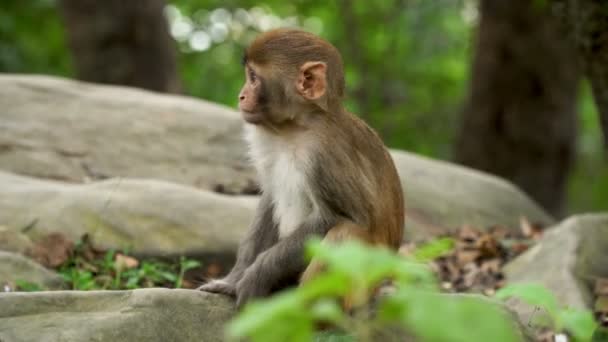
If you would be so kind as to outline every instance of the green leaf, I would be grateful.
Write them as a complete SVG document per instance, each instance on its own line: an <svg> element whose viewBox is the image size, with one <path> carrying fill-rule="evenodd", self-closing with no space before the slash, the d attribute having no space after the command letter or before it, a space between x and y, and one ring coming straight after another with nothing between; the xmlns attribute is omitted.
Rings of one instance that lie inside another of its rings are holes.
<svg viewBox="0 0 608 342"><path fill-rule="evenodd" d="M589 341L597 327L597 324L591 312L571 309L564 309L559 312L559 319L562 323L565 330L572 334L576 341Z"/></svg>
<svg viewBox="0 0 608 342"><path fill-rule="evenodd" d="M427 262L437 258L445 254L450 252L454 247L454 240L451 238L439 238L431 241L417 248L414 252L414 256L417 261L423 262Z"/></svg>
<svg viewBox="0 0 608 342"><path fill-rule="evenodd" d="M43 291L44 289L42 286L36 283L26 281L22 280L16 280L15 283L20 291L31 292L39 291Z"/></svg>
<svg viewBox="0 0 608 342"><path fill-rule="evenodd" d="M105 269L107 271L115 268L114 258L116 253L115 252L112 248L105 253L102 265Z"/></svg>
<svg viewBox="0 0 608 342"><path fill-rule="evenodd" d="M159 271L159 275L166 280L171 282L175 282L177 279L177 275L173 273L166 271Z"/></svg>
<svg viewBox="0 0 608 342"><path fill-rule="evenodd" d="M604 342L608 341L608 329L607 327L599 326L594 332L592 337L591 340L593 342Z"/></svg>
<svg viewBox="0 0 608 342"><path fill-rule="evenodd" d="M409 289L398 294L394 300L402 300L408 309L403 311L402 320L415 335L426 341L444 341L483 342L488 341L503 342L520 341L517 330L509 315L496 303L482 297L470 295L446 295L430 292Z"/></svg>
<svg viewBox="0 0 608 342"><path fill-rule="evenodd" d="M315 333L314 338L314 342L356 342L357 340L351 335L343 332L331 331L323 331Z"/></svg>
<svg viewBox="0 0 608 342"><path fill-rule="evenodd" d="M244 310L233 320L229 324L227 328L227 335L229 339L239 339L248 337L255 341L309 341L312 337L313 326L312 322L311 312L305 309L301 296L295 290L283 292L268 300L264 301L253 302L245 306Z"/></svg>
<svg viewBox="0 0 608 342"><path fill-rule="evenodd" d="M349 278L354 289L367 289L375 287L381 281L388 278L393 278L397 281L403 283L416 282L423 286L429 286L435 283L435 276L426 265L406 259L385 248L373 248L356 241L348 241L337 246L329 244L314 242L308 244L308 251L317 259L327 264L327 270L341 274Z"/></svg>
<svg viewBox="0 0 608 342"><path fill-rule="evenodd" d="M343 310L336 300L327 299L323 299L313 304L311 310L312 316L315 320L334 323L335 324L339 324L345 320L345 314Z"/></svg>
<svg viewBox="0 0 608 342"><path fill-rule="evenodd" d="M497 291L496 298L503 299L514 297L519 299L531 305L540 307L547 311L554 320L558 319L557 315L559 307L555 296L547 289L543 285L531 283L522 283L520 284L514 284L508 285Z"/></svg>
<svg viewBox="0 0 608 342"><path fill-rule="evenodd" d="M201 263L195 260L184 260L184 261L180 263L181 267L184 272L188 270L196 268L202 265L201 264Z"/></svg>

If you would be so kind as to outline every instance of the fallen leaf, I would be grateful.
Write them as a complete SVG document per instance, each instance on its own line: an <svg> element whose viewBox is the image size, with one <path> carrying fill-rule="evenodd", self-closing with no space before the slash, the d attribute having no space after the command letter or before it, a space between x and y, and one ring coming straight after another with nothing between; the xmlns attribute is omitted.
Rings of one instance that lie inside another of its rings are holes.
<svg viewBox="0 0 608 342"><path fill-rule="evenodd" d="M540 224L534 224L530 222L527 218L522 216L521 218L520 216L520 229L523 235L523 237L535 240L539 240L542 236L543 230L544 227Z"/></svg>
<svg viewBox="0 0 608 342"><path fill-rule="evenodd" d="M50 233L34 243L26 252L26 254L39 263L47 267L55 268L58 267L68 260L74 248L74 243L61 233Z"/></svg>
<svg viewBox="0 0 608 342"><path fill-rule="evenodd" d="M114 264L115 269L121 271L138 267L139 265L139 261L133 257L129 256L119 253L117 253L115 257Z"/></svg>
<svg viewBox="0 0 608 342"><path fill-rule="evenodd" d="M456 258L458 266L463 266L476 260L481 256L481 252L478 250L457 250L455 253Z"/></svg>
<svg viewBox="0 0 608 342"><path fill-rule="evenodd" d="M210 263L212 264L208 265L205 272L207 276L213 278L218 276L222 272L222 268L216 263Z"/></svg>

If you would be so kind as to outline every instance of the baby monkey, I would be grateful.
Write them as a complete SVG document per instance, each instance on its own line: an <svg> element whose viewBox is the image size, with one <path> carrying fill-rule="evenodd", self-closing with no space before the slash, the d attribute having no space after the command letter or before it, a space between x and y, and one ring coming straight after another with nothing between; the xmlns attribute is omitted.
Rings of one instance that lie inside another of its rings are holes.
<svg viewBox="0 0 608 342"><path fill-rule="evenodd" d="M199 290L235 296L239 308L253 298L263 297L286 286L311 279L322 268L314 261L308 264L304 256L304 246L307 239L316 236L333 243L353 239L397 249L402 240L404 217L403 195L398 175L388 151L377 134L361 120L344 109L343 103L345 83L342 58L337 49L326 41L308 32L292 29L279 29L260 34L246 50L243 61L246 79L239 96L239 108L246 123L245 131L250 150L250 157L257 171L262 192L261 199L249 231L239 246L236 264L226 277L205 283Z"/></svg>

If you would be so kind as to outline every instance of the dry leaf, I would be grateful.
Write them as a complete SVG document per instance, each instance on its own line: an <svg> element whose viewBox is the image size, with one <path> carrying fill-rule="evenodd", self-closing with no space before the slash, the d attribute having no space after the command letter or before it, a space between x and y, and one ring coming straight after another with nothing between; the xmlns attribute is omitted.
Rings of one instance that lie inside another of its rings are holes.
<svg viewBox="0 0 608 342"><path fill-rule="evenodd" d="M455 253L457 263L459 266L463 266L476 260L481 256L481 252L478 250L457 250Z"/></svg>
<svg viewBox="0 0 608 342"><path fill-rule="evenodd" d="M67 238L63 233L50 233L34 243L26 252L26 254L39 263L47 267L55 268L58 267L68 260L73 250L74 246L73 242Z"/></svg>
<svg viewBox="0 0 608 342"><path fill-rule="evenodd" d="M140 262L136 259L130 256L125 255L120 253L117 253L115 257L114 266L115 269L121 271L138 267Z"/></svg>
<svg viewBox="0 0 608 342"><path fill-rule="evenodd" d="M207 276L212 278L216 277L221 273L222 269L217 263L212 263L208 265L205 272Z"/></svg>
<svg viewBox="0 0 608 342"><path fill-rule="evenodd" d="M496 274L500 273L502 263L500 259L496 258L492 259L482 262L480 268L482 272L492 274Z"/></svg>

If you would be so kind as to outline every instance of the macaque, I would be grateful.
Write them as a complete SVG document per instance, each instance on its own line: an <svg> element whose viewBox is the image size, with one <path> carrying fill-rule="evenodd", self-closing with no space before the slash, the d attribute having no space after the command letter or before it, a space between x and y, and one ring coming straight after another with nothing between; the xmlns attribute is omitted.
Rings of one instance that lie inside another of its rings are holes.
<svg viewBox="0 0 608 342"><path fill-rule="evenodd" d="M262 192L261 198L249 232L240 244L235 265L226 277L203 284L198 290L224 294L236 297L238 308L252 299L266 296L279 289L308 280L323 268L316 262L307 264L304 253L305 242L314 235L334 244L349 239L357 239L366 243L397 249L402 241L404 217L403 197L399 179L391 157L378 135L360 119L345 110L343 103L345 84L342 57L333 45L308 32L292 29L278 29L259 35L246 50L243 61L245 69L245 83L239 95L239 108L246 124L245 131L252 161L257 171Z"/></svg>

